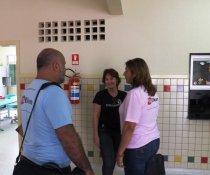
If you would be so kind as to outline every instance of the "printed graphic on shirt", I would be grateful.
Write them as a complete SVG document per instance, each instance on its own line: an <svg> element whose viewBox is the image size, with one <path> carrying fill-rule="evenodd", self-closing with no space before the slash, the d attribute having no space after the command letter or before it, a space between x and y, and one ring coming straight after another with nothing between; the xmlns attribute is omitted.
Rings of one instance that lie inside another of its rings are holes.
<svg viewBox="0 0 210 175"><path fill-rule="evenodd" d="M148 105L151 105L153 102L158 101L158 98L156 97L148 97Z"/></svg>
<svg viewBox="0 0 210 175"><path fill-rule="evenodd" d="M112 103L110 104L106 104L106 107L119 107L120 106L122 102L121 99L117 98L113 98L112 101Z"/></svg>
<svg viewBox="0 0 210 175"><path fill-rule="evenodd" d="M32 100L25 96L22 96L21 103L22 104L27 103L28 104L32 104Z"/></svg>
<svg viewBox="0 0 210 175"><path fill-rule="evenodd" d="M160 100L156 97L150 97L152 96L148 97L148 110L155 108L158 108L158 100Z"/></svg>

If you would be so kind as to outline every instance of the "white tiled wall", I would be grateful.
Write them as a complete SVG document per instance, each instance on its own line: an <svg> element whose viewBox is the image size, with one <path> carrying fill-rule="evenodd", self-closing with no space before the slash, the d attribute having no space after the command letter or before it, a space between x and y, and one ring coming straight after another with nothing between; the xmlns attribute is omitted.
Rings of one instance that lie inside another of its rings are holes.
<svg viewBox="0 0 210 175"><path fill-rule="evenodd" d="M161 153L165 156L165 166L169 168L185 168L206 169L210 169L210 129L210 120L190 120L187 118L188 108L188 78L177 76L179 78L167 76L166 78L156 76L152 80L157 87L160 100L160 108L158 120L158 124L161 135L161 143L159 151ZM101 79L97 78L88 78L84 79L81 79L81 94L80 103L77 105L73 105L73 117L75 126L80 135L89 158L92 163L100 163L101 161L100 155L98 149L93 145L92 122L92 101L95 94L101 87ZM20 78L20 85L21 89L29 83L31 82L32 78ZM126 89L125 80L123 78L120 87L121 91ZM68 95L67 87L68 85L64 83L63 86Z"/></svg>

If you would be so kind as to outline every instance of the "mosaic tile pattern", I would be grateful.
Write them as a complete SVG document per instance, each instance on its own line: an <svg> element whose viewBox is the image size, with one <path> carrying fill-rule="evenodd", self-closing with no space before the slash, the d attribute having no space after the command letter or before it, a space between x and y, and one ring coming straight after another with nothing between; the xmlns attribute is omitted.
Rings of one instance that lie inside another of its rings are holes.
<svg viewBox="0 0 210 175"><path fill-rule="evenodd" d="M158 124L161 136L161 142L159 152L164 154L165 166L169 168L183 168L206 169L210 169L210 164L209 160L210 156L210 120L191 120L187 119L188 105L188 85L189 80L186 78L176 78L154 78L151 80L157 88L160 99L160 109L158 119ZM81 138L87 154L89 156L91 163L101 163L101 159L99 150L93 144L92 117L92 101L97 91L101 90L105 88L100 78L87 78L82 80L80 104L76 105L72 105L73 109L73 114L74 124ZM19 86L21 90L24 90L33 78L21 78L20 80L21 84ZM129 91L131 87L130 85L126 84L123 78L122 82L119 86L120 90ZM68 81L66 78L66 82L62 85L68 96Z"/></svg>

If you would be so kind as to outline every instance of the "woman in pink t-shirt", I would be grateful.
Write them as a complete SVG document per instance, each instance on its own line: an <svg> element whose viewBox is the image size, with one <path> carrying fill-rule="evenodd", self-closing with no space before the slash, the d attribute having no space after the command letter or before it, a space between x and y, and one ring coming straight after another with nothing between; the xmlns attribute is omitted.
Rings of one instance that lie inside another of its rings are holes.
<svg viewBox="0 0 210 175"><path fill-rule="evenodd" d="M148 163L152 156L158 152L160 141L160 136L159 131L157 125L157 119L159 107L159 99L156 92L156 87L152 83L151 78L148 67L146 63L143 59L139 58L135 58L126 62L126 68L124 74L127 83L132 84L132 89L128 93L125 99L121 105L119 109L121 122L121 130L122 134L121 141L118 151L117 156L117 163L119 167L124 167L125 175L146 175Z"/></svg>

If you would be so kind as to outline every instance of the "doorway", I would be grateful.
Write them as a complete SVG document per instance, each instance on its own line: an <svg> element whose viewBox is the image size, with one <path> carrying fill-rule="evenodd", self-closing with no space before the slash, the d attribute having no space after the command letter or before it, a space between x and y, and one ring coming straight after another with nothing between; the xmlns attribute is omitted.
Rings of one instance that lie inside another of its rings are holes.
<svg viewBox="0 0 210 175"><path fill-rule="evenodd" d="M17 95L17 103L18 105L19 103L19 98L18 94L20 94L19 85L19 59L20 47L19 41L0 41L0 65L2 72L0 72L0 76L6 77L3 79L5 80L3 85L1 77L0 82L2 91L0 91L3 94L8 94L12 95L13 94ZM5 125L4 126L1 122L0 129L3 127L3 131L0 131L0 149L2 152L0 159L0 164L5 168L1 168L0 173L2 175L12 174L12 171L15 163L15 159L18 153L18 135L15 131L15 128L17 128L17 124L12 124L10 123L10 119L8 119L4 121ZM19 113L19 108L17 104L17 115L19 119L20 116ZM7 77L11 77L12 78L7 78ZM20 120L17 121L20 122Z"/></svg>
<svg viewBox="0 0 210 175"><path fill-rule="evenodd" d="M17 103L18 105L19 97L18 99L19 89L18 87L19 83L19 52L20 54L19 46L19 42L17 41L0 41L0 93L1 103L5 103L3 102L4 98L7 103L11 98L11 101L15 101L16 103L16 111L14 107L13 107L15 103L12 103L13 106L5 104L5 106L7 109L11 107L11 110L3 110L2 106L1 105L0 116L0 120L4 120L5 116L12 117L14 117L14 112L15 110L16 119L17 119L19 111ZM14 100L14 97L16 97L16 100ZM17 121L18 120L15 120L13 121ZM2 114L3 111L3 116Z"/></svg>

